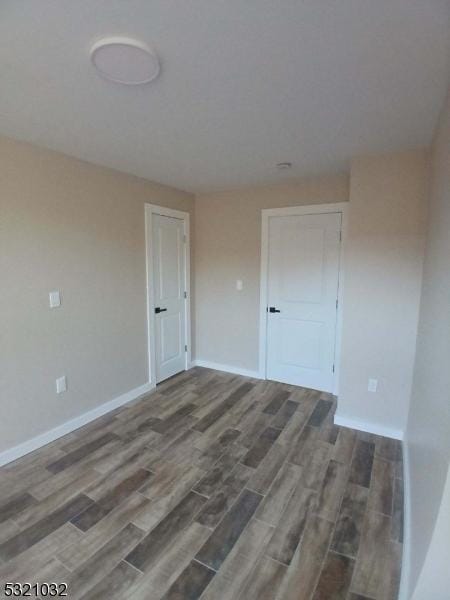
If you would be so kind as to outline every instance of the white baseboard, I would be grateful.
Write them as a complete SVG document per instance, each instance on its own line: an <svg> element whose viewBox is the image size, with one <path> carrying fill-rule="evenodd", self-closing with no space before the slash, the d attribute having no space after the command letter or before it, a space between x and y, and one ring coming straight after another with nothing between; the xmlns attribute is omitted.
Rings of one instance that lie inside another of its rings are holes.
<svg viewBox="0 0 450 600"><path fill-rule="evenodd" d="M337 425L346 427L374 434L399 440L403 440L404 434L402 430L386 427L377 424L364 421L357 419L347 418L336 413L334 417L334 423Z"/></svg>
<svg viewBox="0 0 450 600"><path fill-rule="evenodd" d="M16 446L0 453L0 466L7 464L77 429L119 407L128 403L137 398L154 390L155 386L149 382L115 398L56 427L50 430Z"/></svg>
<svg viewBox="0 0 450 600"><path fill-rule="evenodd" d="M404 520L403 543L402 563L399 596L399 600L409 600L410 596L409 594L410 566L411 532L411 499L410 476L410 471L409 448L406 439L403 443L403 470L404 492Z"/></svg>
<svg viewBox="0 0 450 600"><path fill-rule="evenodd" d="M254 371L240 368L228 365L220 364L212 362L199 359L197 359L192 362L192 366L195 366L207 368L215 370L227 372L238 375L259 379L261 379L260 373L258 371Z"/></svg>

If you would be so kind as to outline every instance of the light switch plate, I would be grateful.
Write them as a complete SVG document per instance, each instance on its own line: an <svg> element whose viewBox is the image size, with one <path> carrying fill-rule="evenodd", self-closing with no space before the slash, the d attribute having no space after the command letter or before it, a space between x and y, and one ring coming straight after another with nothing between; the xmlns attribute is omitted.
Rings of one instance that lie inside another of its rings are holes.
<svg viewBox="0 0 450 600"><path fill-rule="evenodd" d="M237 291L242 291L243 289L243 281L239 279L237 280L236 281L236 287Z"/></svg>
<svg viewBox="0 0 450 600"><path fill-rule="evenodd" d="M56 393L59 394L66 391L67 389L67 380L65 375L55 380L57 381L56 382Z"/></svg>
<svg viewBox="0 0 450 600"><path fill-rule="evenodd" d="M54 308L62 306L61 305L61 299L59 290L57 290L49 292L49 302L50 308Z"/></svg>
<svg viewBox="0 0 450 600"><path fill-rule="evenodd" d="M368 391L374 393L377 391L378 381L377 379L369 379L368 382Z"/></svg>

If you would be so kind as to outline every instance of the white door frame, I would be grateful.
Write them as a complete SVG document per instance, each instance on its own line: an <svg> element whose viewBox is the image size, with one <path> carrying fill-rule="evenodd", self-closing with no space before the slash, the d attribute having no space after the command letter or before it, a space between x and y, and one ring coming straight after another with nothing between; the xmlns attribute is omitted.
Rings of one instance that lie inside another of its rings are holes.
<svg viewBox="0 0 450 600"><path fill-rule="evenodd" d="M342 319L344 276L344 246L346 237L348 202L335 203L268 209L262 209L261 261L260 290L260 316L259 339L259 375L261 379L267 379L267 312L268 280L269 236L269 221L270 217L312 215L330 213L340 213L342 217L342 241L340 251L338 293L338 302L336 328L335 359L335 367L333 391L336 396L339 391L339 381L342 333Z"/></svg>
<svg viewBox="0 0 450 600"><path fill-rule="evenodd" d="M189 369L191 365L191 322L190 299L190 216L188 212L180 211L146 203L145 206L145 230L146 252L146 276L147 298L147 334L148 356L149 382L152 388L156 387L156 366L155 327L153 271L153 215L157 215L176 218L183 220L185 240L184 249L185 271L185 290L187 293L185 304L185 336L187 348L185 355L185 370Z"/></svg>

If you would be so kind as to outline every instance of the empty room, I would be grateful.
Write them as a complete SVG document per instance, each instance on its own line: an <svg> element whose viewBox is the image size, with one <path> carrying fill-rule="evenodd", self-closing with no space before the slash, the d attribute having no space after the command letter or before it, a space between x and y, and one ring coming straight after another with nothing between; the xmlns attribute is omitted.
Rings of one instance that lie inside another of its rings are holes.
<svg viewBox="0 0 450 600"><path fill-rule="evenodd" d="M450 600L450 0L2 0L0 16L0 598L66 598L88 600Z"/></svg>

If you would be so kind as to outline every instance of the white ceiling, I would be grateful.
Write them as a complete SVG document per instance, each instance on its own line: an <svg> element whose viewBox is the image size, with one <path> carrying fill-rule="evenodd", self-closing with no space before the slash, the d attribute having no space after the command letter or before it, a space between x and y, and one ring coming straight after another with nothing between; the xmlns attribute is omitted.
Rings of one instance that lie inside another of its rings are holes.
<svg viewBox="0 0 450 600"><path fill-rule="evenodd" d="M450 66L450 1L443 0L1 0L0 11L0 133L28 141L190 191L208 191L264 183L274 183L309 174L340 171L348 168L349 158L358 154L400 149L429 144L449 82ZM89 47L99 36L124 35L137 37L154 46L162 61L162 75L150 85L134 89L99 79L89 62ZM278 172L274 165L282 160L294 163L290 171Z"/></svg>

